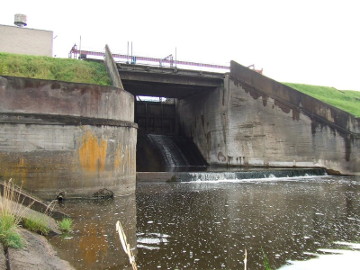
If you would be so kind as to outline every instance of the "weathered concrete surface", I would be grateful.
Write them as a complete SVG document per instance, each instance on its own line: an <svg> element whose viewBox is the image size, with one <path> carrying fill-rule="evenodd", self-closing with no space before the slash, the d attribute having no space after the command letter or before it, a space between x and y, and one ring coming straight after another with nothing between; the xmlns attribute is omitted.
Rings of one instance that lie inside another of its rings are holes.
<svg viewBox="0 0 360 270"><path fill-rule="evenodd" d="M2 244L0 242L0 270L7 270L7 260L6 260L4 248Z"/></svg>
<svg viewBox="0 0 360 270"><path fill-rule="evenodd" d="M45 237L35 234L25 230L21 230L21 234L27 243L24 249L18 249L8 248L8 254L10 270L36 270L40 269L45 270L66 270L75 269L68 262L63 260L59 258L51 245L47 241Z"/></svg>
<svg viewBox="0 0 360 270"><path fill-rule="evenodd" d="M359 130L359 119L330 106L282 85L255 72L233 62L231 72L224 80L224 87L198 96L179 101L178 111L182 129L186 135L192 137L209 164L214 165L288 167L325 167L331 170L345 174L360 174L360 158L358 154L360 149Z"/></svg>
<svg viewBox="0 0 360 270"><path fill-rule="evenodd" d="M113 86L122 89L124 89L121 79L121 78L117 69L116 64L113 58L112 54L108 45L106 45L105 48L105 58L104 60L106 68L111 79L112 83Z"/></svg>
<svg viewBox="0 0 360 270"><path fill-rule="evenodd" d="M86 117L89 118L118 120L134 122L134 99L131 94L123 90L117 88L104 86L74 83L14 77L0 76L0 113L19 113L49 115Z"/></svg>
<svg viewBox="0 0 360 270"><path fill-rule="evenodd" d="M0 77L0 178L7 180L12 177L15 183L43 199L55 199L60 192L66 197L84 197L91 196L100 189L104 188L113 191L115 195L121 195L133 193L135 189L136 173L136 143L137 125L133 123L134 111L134 100L133 96L117 88L30 79L9 77Z"/></svg>

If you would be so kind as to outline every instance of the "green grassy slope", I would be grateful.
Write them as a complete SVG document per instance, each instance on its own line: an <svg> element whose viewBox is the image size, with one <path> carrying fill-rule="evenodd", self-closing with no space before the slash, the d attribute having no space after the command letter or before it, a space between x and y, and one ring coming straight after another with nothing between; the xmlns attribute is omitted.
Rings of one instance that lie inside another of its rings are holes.
<svg viewBox="0 0 360 270"><path fill-rule="evenodd" d="M301 84L289 83L283 83L303 93L311 96L322 101L356 116L356 117L360 117L360 91L341 90L331 87Z"/></svg>
<svg viewBox="0 0 360 270"><path fill-rule="evenodd" d="M0 75L7 76L13 76L34 78L41 79L65 81L70 82L85 83L103 85L110 85L110 79L103 64L95 62L84 61L73 59L56 58L40 56L18 55L16 54L0 53Z"/></svg>

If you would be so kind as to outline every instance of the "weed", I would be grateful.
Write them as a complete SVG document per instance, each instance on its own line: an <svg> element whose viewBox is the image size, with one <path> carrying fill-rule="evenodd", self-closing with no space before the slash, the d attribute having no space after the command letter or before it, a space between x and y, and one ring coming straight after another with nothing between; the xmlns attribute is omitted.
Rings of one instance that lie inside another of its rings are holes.
<svg viewBox="0 0 360 270"><path fill-rule="evenodd" d="M23 219L23 224L24 228L42 235L46 235L48 234L50 230L45 218L44 218L40 216L34 216L32 217Z"/></svg>
<svg viewBox="0 0 360 270"><path fill-rule="evenodd" d="M73 223L72 219L68 218L66 218L62 219L59 223L58 222L60 230L66 233L68 233L72 232L72 227Z"/></svg>
<svg viewBox="0 0 360 270"><path fill-rule="evenodd" d="M268 258L264 251L262 249L263 257L263 265L265 270L272 270L272 267L271 266Z"/></svg>

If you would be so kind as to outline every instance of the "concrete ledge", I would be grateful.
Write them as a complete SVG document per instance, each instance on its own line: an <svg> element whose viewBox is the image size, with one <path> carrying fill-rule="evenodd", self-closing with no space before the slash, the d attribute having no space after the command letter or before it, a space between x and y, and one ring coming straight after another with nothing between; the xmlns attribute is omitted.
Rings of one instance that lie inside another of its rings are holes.
<svg viewBox="0 0 360 270"><path fill-rule="evenodd" d="M0 113L0 123L21 124L26 124L49 125L73 125L77 126L82 125L91 125L98 126L103 125L110 126L123 127L138 128L138 125L134 122L118 120L86 117L66 115L40 114L14 113Z"/></svg>

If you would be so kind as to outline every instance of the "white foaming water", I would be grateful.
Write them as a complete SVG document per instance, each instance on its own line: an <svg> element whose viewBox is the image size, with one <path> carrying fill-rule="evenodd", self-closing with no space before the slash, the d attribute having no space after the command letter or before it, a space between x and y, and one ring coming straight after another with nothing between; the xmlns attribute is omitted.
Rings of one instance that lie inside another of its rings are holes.
<svg viewBox="0 0 360 270"><path fill-rule="evenodd" d="M211 183L240 183L263 182L267 182L286 181L307 180L315 178L324 178L328 175L314 175L296 176L288 177L290 176L277 177L271 173L268 177L254 178L242 179L236 178L235 173L190 173L188 174L197 179L196 181L182 182L183 183L198 183L202 182Z"/></svg>
<svg viewBox="0 0 360 270"><path fill-rule="evenodd" d="M306 261L288 261L288 265L283 266L278 269L285 270L314 270L325 269L329 270L348 269L359 269L360 248L360 244L356 243L336 242L334 244L342 245L348 249L319 249L318 251L326 254L310 254L316 256L316 258L313 258Z"/></svg>

